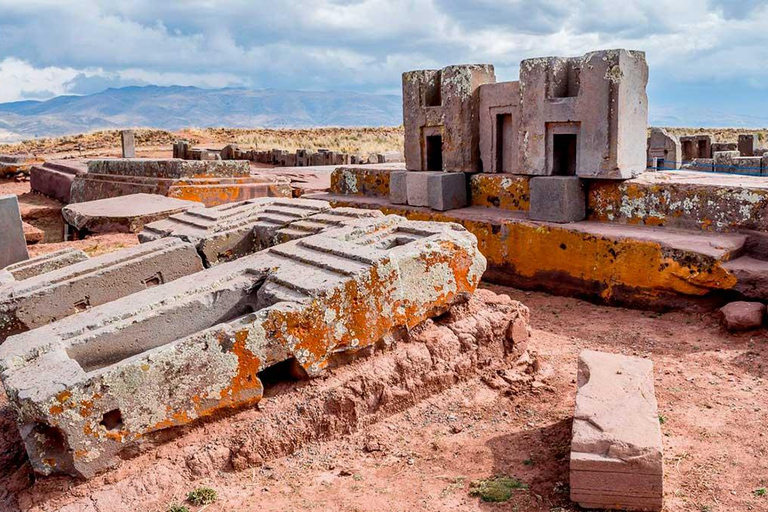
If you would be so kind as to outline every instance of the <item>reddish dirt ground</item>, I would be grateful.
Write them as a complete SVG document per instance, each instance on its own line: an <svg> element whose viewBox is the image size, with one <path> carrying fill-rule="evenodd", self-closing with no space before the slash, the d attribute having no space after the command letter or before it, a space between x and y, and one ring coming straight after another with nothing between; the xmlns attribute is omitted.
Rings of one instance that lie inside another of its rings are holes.
<svg viewBox="0 0 768 512"><path fill-rule="evenodd" d="M731 336L720 329L715 316L682 311L662 314L593 305L579 300L489 286L531 307L533 332L529 347L538 353L544 374L543 383L520 395L473 379L366 429L335 441L309 445L296 453L251 470L212 472L198 481L219 491L219 501L205 508L208 512L236 510L443 511L557 511L580 510L568 500L568 454L578 352L587 348L651 358L655 364L656 389L663 425L665 457L665 511L768 511L768 499L755 492L768 484L768 384L766 380L768 337L764 331ZM489 504L469 495L469 482L495 475L512 475L528 485L528 490L517 491L507 503ZM173 475L157 474L157 479L173 482ZM183 501L185 491L179 490L177 501Z"/></svg>

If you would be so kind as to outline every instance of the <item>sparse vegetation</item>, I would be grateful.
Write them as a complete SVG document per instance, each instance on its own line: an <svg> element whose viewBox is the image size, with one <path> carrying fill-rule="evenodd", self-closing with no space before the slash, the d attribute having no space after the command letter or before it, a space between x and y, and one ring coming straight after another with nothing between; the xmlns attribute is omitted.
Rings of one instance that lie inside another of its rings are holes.
<svg viewBox="0 0 768 512"><path fill-rule="evenodd" d="M471 496L479 497L482 501L498 503L508 501L513 495L515 490L523 490L527 489L527 485L514 478L505 476L498 476L493 478L474 481L470 484L470 488L469 492Z"/></svg>
<svg viewBox="0 0 768 512"><path fill-rule="evenodd" d="M764 497L768 496L768 490L766 487L762 487L760 488L759 488L754 491L754 495L757 497Z"/></svg>
<svg viewBox="0 0 768 512"><path fill-rule="evenodd" d="M208 505L213 503L217 500L218 496L216 491L209 487L200 487L190 492L187 497L187 500L194 505L200 506L203 505Z"/></svg>
<svg viewBox="0 0 768 512"><path fill-rule="evenodd" d="M666 423L667 419L663 414L659 414L658 417L659 423L662 425Z"/></svg>
<svg viewBox="0 0 768 512"><path fill-rule="evenodd" d="M191 128L175 132L153 129L135 129L136 141L140 154L142 148L163 147L169 150L174 141L184 138L194 145L222 145L234 143L246 148L295 150L300 149L316 150L322 148L342 152L364 154L403 150L403 127L365 127L358 128L271 129ZM0 145L0 153L44 155L58 153L73 153L80 156L89 156L105 149L119 147L120 141L119 130L106 130L88 133L52 138L33 139L13 144Z"/></svg>
<svg viewBox="0 0 768 512"><path fill-rule="evenodd" d="M166 512L190 512L188 507L184 505L176 504L172 504L167 508Z"/></svg>

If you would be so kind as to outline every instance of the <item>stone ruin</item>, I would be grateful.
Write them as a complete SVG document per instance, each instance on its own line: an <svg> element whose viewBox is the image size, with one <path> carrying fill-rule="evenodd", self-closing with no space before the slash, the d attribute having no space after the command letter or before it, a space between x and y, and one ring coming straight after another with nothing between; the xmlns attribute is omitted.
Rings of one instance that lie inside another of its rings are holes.
<svg viewBox="0 0 768 512"><path fill-rule="evenodd" d="M457 225L408 221L400 217L353 211L335 212L314 201L261 201L257 207L231 205L236 211L196 212L203 220L194 235L187 229L190 212L149 230L144 244L27 278L1 288L0 312L6 335L13 333L0 348L0 378L19 416L20 430L34 469L41 474L60 473L88 476L113 464L118 453L148 433L191 422L224 409L254 404L263 396L259 372L275 365L287 363L297 372L312 378L348 355L379 342L398 328L409 329L473 294L486 265L473 236ZM258 248L269 238L274 242L289 240L246 255L231 249ZM205 270L197 250L207 251L208 266Z"/></svg>
<svg viewBox="0 0 768 512"><path fill-rule="evenodd" d="M278 149L261 150L257 149L242 149L235 144L228 145L220 149L204 148L193 148L187 140L179 140L173 144L173 158L208 161L219 160L246 160L254 162L275 165L279 167L300 167L338 165L350 165L401 162L403 158L402 154L397 152L373 153L367 156L333 151L323 148L314 151L307 149L299 149L294 152Z"/></svg>
<svg viewBox="0 0 768 512"><path fill-rule="evenodd" d="M493 65L450 66L441 70L424 70L405 73L403 79L406 172L392 177L390 190L393 203L447 210L467 206L467 173L505 173L544 178L531 180L531 219L567 222L584 219L583 179L627 179L642 173L646 167L645 144L647 124L647 99L645 91L648 73L643 52L611 50L590 53L582 57L530 59L522 61L519 82L496 83Z"/></svg>
<svg viewBox="0 0 768 512"><path fill-rule="evenodd" d="M175 159L105 159L88 161L88 173L76 175L71 187L71 202L76 203L140 193L157 194L175 198L202 202L207 206L211 206L261 197L291 197L290 180L279 176L252 175L247 161L194 161Z"/></svg>
<svg viewBox="0 0 768 512"><path fill-rule="evenodd" d="M710 134L700 134L677 137L660 128L653 128L648 139L647 150L648 170L677 170L681 169L707 172L744 174L751 175L768 175L768 149L757 147L757 136L753 134L739 134L737 143L714 142Z"/></svg>

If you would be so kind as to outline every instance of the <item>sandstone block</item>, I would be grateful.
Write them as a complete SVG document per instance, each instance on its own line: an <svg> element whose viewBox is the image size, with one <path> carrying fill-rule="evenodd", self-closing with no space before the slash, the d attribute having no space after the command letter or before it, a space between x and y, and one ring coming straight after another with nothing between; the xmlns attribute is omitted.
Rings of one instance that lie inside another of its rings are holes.
<svg viewBox="0 0 768 512"><path fill-rule="evenodd" d="M203 269L202 263L193 245L174 238L169 238L107 254L3 286L0 290L0 342L10 335L39 327L145 289L166 283Z"/></svg>
<svg viewBox="0 0 768 512"><path fill-rule="evenodd" d="M156 194L180 199L198 201L210 206L262 197L291 197L290 179L284 177L264 174L251 176L248 161L157 159L106 159L89 161L87 174L76 176L71 192L72 203L90 201L140 193Z"/></svg>
<svg viewBox="0 0 768 512"><path fill-rule="evenodd" d="M407 179L408 171L394 171L389 174L390 201L394 204L408 204L407 185Z"/></svg>
<svg viewBox="0 0 768 512"><path fill-rule="evenodd" d="M1 271L8 274L7 281L20 281L62 268L88 259L88 256L82 251L72 248L66 248L10 265Z"/></svg>
<svg viewBox="0 0 768 512"><path fill-rule="evenodd" d="M574 416L570 468L570 482L571 500L586 508L602 508L624 510L661 510L663 495L663 471L662 438L654 389L653 363L649 360L586 350L580 353L578 371L578 389Z"/></svg>
<svg viewBox="0 0 768 512"><path fill-rule="evenodd" d="M17 262L29 259L18 201L16 195L0 195L0 269Z"/></svg>
<svg viewBox="0 0 768 512"><path fill-rule="evenodd" d="M265 249L282 241L299 238L317 233L327 228L348 224L358 219L382 216L381 212L370 210L359 210L351 208L339 208L331 210L328 202L303 199L288 199L263 198L208 208L194 209L145 226L139 237L142 243L166 237L175 237L191 243L196 247L206 266L211 266L228 261Z"/></svg>
<svg viewBox="0 0 768 512"><path fill-rule="evenodd" d="M530 180L530 218L534 220L564 223L582 221L586 215L586 198L584 189L580 179L575 176L551 176L547 177L537 177Z"/></svg>
<svg viewBox="0 0 768 512"><path fill-rule="evenodd" d="M53 198L65 203L69 203L71 198L71 188L76 176L87 172L87 163L81 160L61 160L57 161L48 161L41 165L33 165L30 172L30 185L32 190Z"/></svg>
<svg viewBox="0 0 768 512"><path fill-rule="evenodd" d="M719 310L721 315L723 325L730 331L739 331L757 329L763 326L766 310L766 306L760 302L735 301L728 304Z"/></svg>
<svg viewBox="0 0 768 512"><path fill-rule="evenodd" d="M446 223L412 222L390 215L293 241L132 295L14 337L0 347L0 378L19 416L20 431L34 470L41 474L64 473L88 477L114 463L117 454L151 432L188 423L230 408L252 405L262 398L263 387L258 373L276 364L291 360L296 370L314 377L337 360L381 341L396 329L411 328L456 303L465 301L474 291L485 268L485 259L478 250L475 237L457 225Z"/></svg>
<svg viewBox="0 0 768 512"><path fill-rule="evenodd" d="M203 206L201 202L184 200L153 194L146 194L142 193L71 204L62 209L62 215L68 224L78 230L95 233L120 232L137 233L142 230L145 224L164 219L172 215L194 208Z"/></svg>
<svg viewBox="0 0 768 512"><path fill-rule="evenodd" d="M122 130L120 133L121 138L122 154L122 158L135 158L136 155L135 150L135 138L133 130Z"/></svg>
<svg viewBox="0 0 768 512"><path fill-rule="evenodd" d="M428 176L427 180L428 206L432 209L440 211L445 211L460 208L467 206L467 178L465 173L435 173Z"/></svg>

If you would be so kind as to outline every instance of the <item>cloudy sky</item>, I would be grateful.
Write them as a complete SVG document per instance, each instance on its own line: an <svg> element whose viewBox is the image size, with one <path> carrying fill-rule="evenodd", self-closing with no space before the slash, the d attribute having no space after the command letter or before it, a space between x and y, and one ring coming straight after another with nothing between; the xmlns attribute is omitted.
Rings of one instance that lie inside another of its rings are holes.
<svg viewBox="0 0 768 512"><path fill-rule="evenodd" d="M48 98L63 94L88 94L110 87L143 84L353 91L398 94L401 71L469 62L493 62L500 80L516 80L521 58L551 55L578 55L590 50L622 47L646 51L651 71L649 89L652 123L671 125L762 125L768 114L768 1L748 0L205 0L0 0L0 102Z"/></svg>

